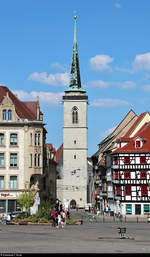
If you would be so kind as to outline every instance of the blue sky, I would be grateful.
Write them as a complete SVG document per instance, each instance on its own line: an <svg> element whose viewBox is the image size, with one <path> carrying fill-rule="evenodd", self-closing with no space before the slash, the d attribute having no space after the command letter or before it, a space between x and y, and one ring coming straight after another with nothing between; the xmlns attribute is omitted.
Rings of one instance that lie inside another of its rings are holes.
<svg viewBox="0 0 150 257"><path fill-rule="evenodd" d="M15 92L22 101L35 100L39 95L41 109L44 114L44 119L48 133L47 136L47 142L51 142L57 149L62 143L63 109L61 101L64 91L68 86L72 58L73 36L74 22L73 17L75 9L77 16L77 33L80 68L82 86L87 92L89 98L88 113L88 156L94 154L98 149L97 144L110 132L115 128L128 112L131 108L138 114L150 110L150 35L149 31L150 25L150 0L144 0L63 0L4 0L0 2L0 84L5 85Z"/></svg>

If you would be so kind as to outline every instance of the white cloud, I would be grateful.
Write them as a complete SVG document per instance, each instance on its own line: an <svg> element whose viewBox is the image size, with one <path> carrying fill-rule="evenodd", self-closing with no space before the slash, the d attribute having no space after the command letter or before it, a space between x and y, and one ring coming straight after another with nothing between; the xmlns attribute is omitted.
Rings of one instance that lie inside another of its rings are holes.
<svg viewBox="0 0 150 257"><path fill-rule="evenodd" d="M29 93L22 90L14 90L13 93L16 94L19 99L23 101L33 101L37 99L37 96L39 96L39 100L41 104L42 103L49 105L56 105L61 101L62 97L62 95L65 93L59 92L60 93L46 92L39 92L33 91Z"/></svg>
<svg viewBox="0 0 150 257"><path fill-rule="evenodd" d="M150 70L150 52L147 53L138 55L137 54L132 64L132 72L135 72L145 70Z"/></svg>
<svg viewBox="0 0 150 257"><path fill-rule="evenodd" d="M100 137L105 138L106 137L114 131L116 127L115 126L113 127L108 129L104 131L100 134Z"/></svg>
<svg viewBox="0 0 150 257"><path fill-rule="evenodd" d="M114 6L119 9L120 7L121 9L121 4L116 2L115 4L114 2Z"/></svg>
<svg viewBox="0 0 150 257"><path fill-rule="evenodd" d="M93 70L98 71L112 71L112 68L108 65L113 62L114 59L111 57L107 55L96 55L96 56L91 58L90 61L90 65Z"/></svg>
<svg viewBox="0 0 150 257"><path fill-rule="evenodd" d="M144 85L143 87L145 91L146 91L150 92L150 85Z"/></svg>
<svg viewBox="0 0 150 257"><path fill-rule="evenodd" d="M120 82L119 84L122 88L126 89L135 88L136 87L136 83L132 81L126 81L124 82Z"/></svg>
<svg viewBox="0 0 150 257"><path fill-rule="evenodd" d="M57 62L53 63L50 65L50 66L55 69L62 71L66 71L66 68L64 66Z"/></svg>
<svg viewBox="0 0 150 257"><path fill-rule="evenodd" d="M107 108L111 107L115 107L123 105L129 105L129 103L127 101L118 99L112 99L110 98L102 99L103 98L95 100L91 103L92 106L99 107L103 107Z"/></svg>
<svg viewBox="0 0 150 257"><path fill-rule="evenodd" d="M102 89L102 88L106 88L110 86L116 87L116 86L120 87L124 89L131 89L136 87L136 83L132 81L116 82L111 82L113 81L108 82L101 80L92 80L94 81L89 81L87 84L87 86L92 87L98 87Z"/></svg>
<svg viewBox="0 0 150 257"><path fill-rule="evenodd" d="M110 82L106 82L101 80L94 80L89 82L88 81L88 86L92 87L91 86L102 88L105 88L109 86L110 84Z"/></svg>
<svg viewBox="0 0 150 257"><path fill-rule="evenodd" d="M63 73L49 74L48 74L45 72L37 73L39 72L35 72L31 74L30 74L28 79L42 83L55 86L67 86L69 83L69 73L67 72Z"/></svg>

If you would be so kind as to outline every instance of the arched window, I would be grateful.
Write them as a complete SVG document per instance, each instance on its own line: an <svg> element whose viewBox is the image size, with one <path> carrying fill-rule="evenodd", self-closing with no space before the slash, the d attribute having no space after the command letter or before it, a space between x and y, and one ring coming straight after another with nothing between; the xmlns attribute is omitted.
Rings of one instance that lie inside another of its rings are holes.
<svg viewBox="0 0 150 257"><path fill-rule="evenodd" d="M6 110L5 108L2 112L3 118L3 120L6 120Z"/></svg>
<svg viewBox="0 0 150 257"><path fill-rule="evenodd" d="M78 123L78 109L75 105L72 109L72 122L73 124Z"/></svg>
<svg viewBox="0 0 150 257"><path fill-rule="evenodd" d="M8 110L8 120L12 120L12 110Z"/></svg>

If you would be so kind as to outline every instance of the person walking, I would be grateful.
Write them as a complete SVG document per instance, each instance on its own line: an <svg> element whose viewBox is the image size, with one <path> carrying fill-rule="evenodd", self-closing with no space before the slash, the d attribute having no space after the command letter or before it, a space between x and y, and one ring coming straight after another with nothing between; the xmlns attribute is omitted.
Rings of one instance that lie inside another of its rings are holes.
<svg viewBox="0 0 150 257"><path fill-rule="evenodd" d="M56 225L56 210L55 208L52 212L52 214L51 214L53 222L52 225L54 228Z"/></svg>
<svg viewBox="0 0 150 257"><path fill-rule="evenodd" d="M64 210L62 210L61 215L61 222L62 228L65 226L66 222L66 215Z"/></svg>
<svg viewBox="0 0 150 257"><path fill-rule="evenodd" d="M58 226L57 227L59 228L61 224L61 214L59 210L58 215Z"/></svg>

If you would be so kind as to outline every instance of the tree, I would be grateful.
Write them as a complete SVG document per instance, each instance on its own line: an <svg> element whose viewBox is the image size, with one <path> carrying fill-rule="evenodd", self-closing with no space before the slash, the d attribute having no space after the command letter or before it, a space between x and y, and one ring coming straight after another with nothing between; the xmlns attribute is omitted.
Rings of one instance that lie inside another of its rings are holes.
<svg viewBox="0 0 150 257"><path fill-rule="evenodd" d="M28 216L30 213L30 207L33 206L34 202L34 194L31 190L27 190L23 192L20 196L17 201L18 201L18 203L19 207L23 209L24 207L25 209L25 210Z"/></svg>

